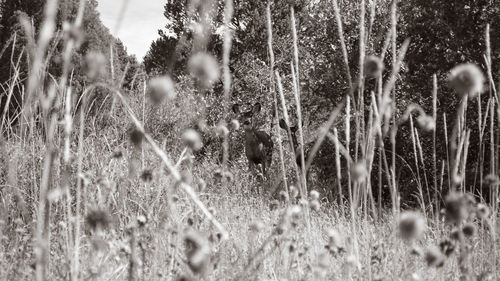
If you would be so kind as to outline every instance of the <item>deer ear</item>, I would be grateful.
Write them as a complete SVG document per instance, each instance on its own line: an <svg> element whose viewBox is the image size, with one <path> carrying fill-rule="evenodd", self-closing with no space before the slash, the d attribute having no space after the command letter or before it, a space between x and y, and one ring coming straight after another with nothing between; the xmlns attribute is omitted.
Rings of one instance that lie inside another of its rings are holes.
<svg viewBox="0 0 500 281"><path fill-rule="evenodd" d="M280 129L281 128L286 130L288 127L284 119L280 119L279 122Z"/></svg>
<svg viewBox="0 0 500 281"><path fill-rule="evenodd" d="M237 114L241 113L240 112L240 105L238 104L234 104L232 107L233 112Z"/></svg>
<svg viewBox="0 0 500 281"><path fill-rule="evenodd" d="M253 114L258 113L261 111L261 105L258 101L257 103L255 103L252 109L252 112Z"/></svg>

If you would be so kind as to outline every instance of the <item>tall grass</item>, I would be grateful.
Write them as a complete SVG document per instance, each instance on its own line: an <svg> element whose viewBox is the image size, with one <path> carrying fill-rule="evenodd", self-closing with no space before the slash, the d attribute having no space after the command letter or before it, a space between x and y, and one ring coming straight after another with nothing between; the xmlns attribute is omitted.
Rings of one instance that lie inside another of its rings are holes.
<svg viewBox="0 0 500 281"><path fill-rule="evenodd" d="M442 128L438 128L438 79L436 75L428 79L433 86L431 114L427 114L421 105L412 104L399 115L396 103L397 84L410 42L409 38L397 45L397 0L391 3L391 22L381 51L368 50L367 44L376 18L375 5L370 1L369 26L366 30L366 2L360 2L359 44L359 71L352 74L343 29L342 11L336 0L332 2L349 90L338 104L331 107L328 119L319 125L310 149L306 149L302 90L301 85L300 35L294 8L290 6L290 82L274 66L272 4L266 6L270 93L273 98L273 120L279 156L270 177L282 178L281 202L272 198L271 189L263 196L247 191L264 184L245 170L245 164L229 158L231 134L237 134L237 127L228 125L224 119L206 131L218 132L222 139L222 162L195 156L203 143L199 132L190 128L161 142L147 127L148 115L189 91L187 86L164 76L160 86L144 82L144 92L124 96L121 82L96 82L87 86L79 98L73 91L71 76L71 56L77 46L76 38L65 41L62 77L54 78L47 72L48 48L55 36L55 19L58 1L50 0L46 4L44 21L37 40L31 37L31 64L18 125L13 125L7 109L14 92L23 88L19 78L21 61L12 59L13 75L4 89L8 106L3 110L0 129L5 138L1 149L6 182L1 185L0 231L2 242L0 279L73 280L244 280L248 279L269 280L380 280L384 278L410 280L485 280L498 278L497 204L499 180L495 170L498 165L498 99L492 72L490 30L487 25L485 56L488 98L487 107L482 109L481 96L463 93L451 125L443 113ZM224 118L228 117L232 85L230 68L232 1L226 0L224 12L224 41L221 67L206 68L215 59L204 51L215 2L191 1L188 16L203 27L197 31L189 64L196 82L194 87L201 92L212 87L222 67ZM334 143L332 163L335 167L334 203L306 177L323 143L329 141ZM111 108L116 126L112 129L89 126L90 96L96 89L106 89L113 97ZM478 104L479 159L475 175L480 193L465 185L471 135L477 130L468 126L467 108L475 99ZM397 165L404 165L413 171L420 209L411 213L401 207ZM288 125L295 122L288 112L289 104L294 104L297 113L300 165L287 155L296 153L290 128L281 137L278 121L282 117ZM413 159L402 159L396 152L396 134L410 131ZM445 136L447 159L438 159L436 140ZM81 0L73 28L80 30L86 1ZM432 131L431 155L425 155L423 131ZM391 69L385 73L378 66L390 52L392 56ZM283 83L292 83L293 100L286 99ZM382 203L383 192L390 193L390 212ZM365 82L369 77L376 80L374 89L367 89ZM287 177L290 163L296 176L296 183ZM194 10L206 13L207 17L196 18ZM489 187L488 195L482 193L484 184ZM442 190L446 183L451 187L449 193ZM159 95L162 101L156 101L149 95ZM281 144L287 137L291 148ZM35 119L43 120L42 131ZM410 129L401 128L408 120ZM490 144L483 143L489 133ZM375 72L368 63L375 63Z"/></svg>

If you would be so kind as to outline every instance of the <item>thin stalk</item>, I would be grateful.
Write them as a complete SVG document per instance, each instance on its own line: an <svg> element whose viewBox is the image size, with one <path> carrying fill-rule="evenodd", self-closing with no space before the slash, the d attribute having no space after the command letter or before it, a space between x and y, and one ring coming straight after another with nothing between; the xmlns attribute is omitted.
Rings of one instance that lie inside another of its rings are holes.
<svg viewBox="0 0 500 281"><path fill-rule="evenodd" d="M420 174L418 161L416 144L415 135L415 131L413 121L413 117L414 116L410 115L410 127L412 143L414 155L415 166L417 173L417 184L420 197L420 201L422 212L426 218L426 213L425 202L423 194L422 182Z"/></svg>
<svg viewBox="0 0 500 281"><path fill-rule="evenodd" d="M295 15L293 6L291 6L291 23L293 42L295 69L292 63L291 69L292 73L293 85L295 100L297 109L298 125L300 149L300 155L301 167L303 167L301 174L302 186L304 189L304 193L307 197L308 188L307 190L306 169L303 168L307 166L305 165L304 144L304 140L302 122L301 98L300 83L299 59L297 37Z"/></svg>
<svg viewBox="0 0 500 281"><path fill-rule="evenodd" d="M288 186L287 182L286 171L284 161L284 153L283 151L281 134L278 122L279 122L278 107L274 79L274 74L273 74L275 62L273 47L273 43L272 25L271 16L270 3L268 3L266 9L267 24L268 40L268 47L270 59L270 89L273 95L274 111L275 119L272 121L275 122L276 134L278 142L279 153L280 159L280 165L283 178L283 181L286 193L289 194Z"/></svg>

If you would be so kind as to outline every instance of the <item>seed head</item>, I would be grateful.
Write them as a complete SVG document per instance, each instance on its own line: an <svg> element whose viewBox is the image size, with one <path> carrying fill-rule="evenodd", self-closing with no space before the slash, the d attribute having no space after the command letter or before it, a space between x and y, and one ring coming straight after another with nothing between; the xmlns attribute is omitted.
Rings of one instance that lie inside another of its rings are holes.
<svg viewBox="0 0 500 281"><path fill-rule="evenodd" d="M490 211L488 207L484 204L481 203L477 205L476 212L478 217L482 219L485 219L489 217Z"/></svg>
<svg viewBox="0 0 500 281"><path fill-rule="evenodd" d="M320 204L318 200L313 200L311 201L310 201L309 205L312 210L316 211L316 212L320 210Z"/></svg>
<svg viewBox="0 0 500 281"><path fill-rule="evenodd" d="M330 262L329 257L327 253L323 253L318 256L318 266L324 270L327 270L329 268L330 264Z"/></svg>
<svg viewBox="0 0 500 281"><path fill-rule="evenodd" d="M89 211L89 212L85 218L85 220L87 224L92 230L101 229L106 229L109 225L111 221L111 218L108 212L104 210L100 209L94 209Z"/></svg>
<svg viewBox="0 0 500 281"><path fill-rule="evenodd" d="M269 207L270 205L270 210L273 211L273 210L277 210L279 206L279 202L277 200L273 200L272 202L271 200Z"/></svg>
<svg viewBox="0 0 500 281"><path fill-rule="evenodd" d="M362 160L354 164L351 171L351 175L354 181L359 183L363 183L368 175L368 171L367 170L365 161Z"/></svg>
<svg viewBox="0 0 500 281"><path fill-rule="evenodd" d="M229 129L223 124L219 124L216 128L216 134L217 136L222 138L227 136L229 133Z"/></svg>
<svg viewBox="0 0 500 281"><path fill-rule="evenodd" d="M413 245L411 251L409 252L413 255L418 256L423 256L423 252L422 248L416 245Z"/></svg>
<svg viewBox="0 0 500 281"><path fill-rule="evenodd" d="M462 96L467 95L471 98L475 97L483 91L483 86L485 79L483 74L480 68L476 65L471 63L462 64L455 67L451 70L448 79L450 81L450 85Z"/></svg>
<svg viewBox="0 0 500 281"><path fill-rule="evenodd" d="M439 243L439 247L441 252L442 253L447 257L448 257L454 252L455 248L455 243L447 238Z"/></svg>
<svg viewBox="0 0 500 281"><path fill-rule="evenodd" d="M151 182L153 178L153 174L151 170L147 169L143 171L140 176L141 180L145 182Z"/></svg>
<svg viewBox="0 0 500 281"><path fill-rule="evenodd" d="M289 200L289 196L287 192L283 190L279 192L279 196L280 200L284 202L288 202Z"/></svg>
<svg viewBox="0 0 500 281"><path fill-rule="evenodd" d="M435 122L433 117L426 114L422 114L417 118L417 122L420 128L425 131L433 131L435 128Z"/></svg>
<svg viewBox="0 0 500 281"><path fill-rule="evenodd" d="M226 171L223 173L226 180L226 181L230 183L234 181L234 177L233 173L230 172L230 171Z"/></svg>
<svg viewBox="0 0 500 281"><path fill-rule="evenodd" d="M300 206L296 205L293 206L292 206L287 210L287 214L289 218L290 218L292 222L297 222L300 218L302 210L302 209Z"/></svg>
<svg viewBox="0 0 500 281"><path fill-rule="evenodd" d="M100 238L92 238L91 241L92 249L97 252L101 252L105 251L110 248L109 247L108 242Z"/></svg>
<svg viewBox="0 0 500 281"><path fill-rule="evenodd" d="M102 53L93 51L86 54L84 68L87 77L91 82L95 82L106 75L106 69L107 63L106 58Z"/></svg>
<svg viewBox="0 0 500 281"><path fill-rule="evenodd" d="M66 40L73 40L75 44L76 47L79 48L85 37L85 35L81 28L79 28L75 25L66 21L64 22L63 23L63 30L65 34Z"/></svg>
<svg viewBox="0 0 500 281"><path fill-rule="evenodd" d="M299 191L297 187L293 185L291 185L290 188L290 195L292 199L296 199L298 197L299 193Z"/></svg>
<svg viewBox="0 0 500 281"><path fill-rule="evenodd" d="M131 131L130 136L130 140L135 147L138 148L141 146L143 138L144 138L144 134L143 132L136 128L135 128Z"/></svg>
<svg viewBox="0 0 500 281"><path fill-rule="evenodd" d="M462 193L452 192L447 195L445 200L446 210L446 216L447 220L451 223L458 223L467 218L468 214L467 206L467 202L464 197Z"/></svg>
<svg viewBox="0 0 500 281"><path fill-rule="evenodd" d="M217 60L212 56L208 54L203 52L199 52L190 58L188 64L188 69L192 76L196 77L202 88L207 89L211 87L219 78L220 74L219 66Z"/></svg>
<svg viewBox="0 0 500 281"><path fill-rule="evenodd" d="M264 228L264 224L263 223L259 221L254 221L256 222L252 222L249 227L250 231L255 232L259 232Z"/></svg>
<svg viewBox="0 0 500 281"><path fill-rule="evenodd" d="M148 92L149 96L153 103L158 104L162 102L165 98L168 101L174 100L176 96L175 85L172 79L168 76L159 76L149 80L148 88Z"/></svg>
<svg viewBox="0 0 500 281"><path fill-rule="evenodd" d="M327 231L328 243L325 247L327 249L332 253L337 253L343 250L343 238L337 230L333 229L330 229Z"/></svg>
<svg viewBox="0 0 500 281"><path fill-rule="evenodd" d="M402 213L399 222L399 228L400 234L403 239L408 241L412 241L421 238L426 229L426 223L424 217L420 213L411 211L406 212Z"/></svg>
<svg viewBox="0 0 500 281"><path fill-rule="evenodd" d="M203 146L202 142L201 137L198 132L192 129L188 129L183 133L182 138L186 146L190 147L192 150L196 151L200 150Z"/></svg>
<svg viewBox="0 0 500 281"><path fill-rule="evenodd" d="M364 65L364 70L366 74L366 76L374 78L377 78L382 72L384 68L384 65L382 61L379 57L372 55L366 57Z"/></svg>
<svg viewBox="0 0 500 281"><path fill-rule="evenodd" d="M207 185L205 181L206 180L204 180L201 178L200 177L198 184L198 191L200 192L204 192L206 189Z"/></svg>
<svg viewBox="0 0 500 281"><path fill-rule="evenodd" d="M136 218L138 226L141 227L145 226L147 222L147 218L143 215L139 215L138 217L137 215L137 220Z"/></svg>
<svg viewBox="0 0 500 281"><path fill-rule="evenodd" d="M497 186L500 185L500 178L495 174L488 174L483 180L483 184L489 187Z"/></svg>
<svg viewBox="0 0 500 281"><path fill-rule="evenodd" d="M123 152L120 150L118 150L114 152L113 153L111 156L111 158L115 159L119 159L119 158L123 157Z"/></svg>
<svg viewBox="0 0 500 281"><path fill-rule="evenodd" d="M313 189L310 193L310 198L313 200L318 200L320 195L318 191L314 190Z"/></svg>
<svg viewBox="0 0 500 281"><path fill-rule="evenodd" d="M230 127L231 129L236 131L237 130L240 128L240 124L238 120L234 119L233 119L230 124Z"/></svg>
<svg viewBox="0 0 500 281"><path fill-rule="evenodd" d="M460 240L461 233L459 229L458 228L454 228L450 233L450 237L451 239L456 241Z"/></svg>
<svg viewBox="0 0 500 281"><path fill-rule="evenodd" d="M434 246L427 248L424 254L424 258L426 262L429 267L434 267L439 268L443 266L444 265L445 257L440 250L440 249L435 246Z"/></svg>
<svg viewBox="0 0 500 281"><path fill-rule="evenodd" d="M210 207L207 209L209 213L213 216L216 216L217 212L215 208L214 207Z"/></svg>
<svg viewBox="0 0 500 281"><path fill-rule="evenodd" d="M188 260L188 265L194 273L200 273L204 272L209 262L210 256L210 248L206 239L198 233L192 230L187 232L184 238L184 241L186 245L186 256Z"/></svg>
<svg viewBox="0 0 500 281"><path fill-rule="evenodd" d="M302 208L306 208L309 204L309 203L306 199L300 198L302 199L299 199L298 203Z"/></svg>
<svg viewBox="0 0 500 281"><path fill-rule="evenodd" d="M467 237L471 237L471 236L475 235L476 231L476 228L474 224L470 222L469 222L465 224L462 229L463 234Z"/></svg>

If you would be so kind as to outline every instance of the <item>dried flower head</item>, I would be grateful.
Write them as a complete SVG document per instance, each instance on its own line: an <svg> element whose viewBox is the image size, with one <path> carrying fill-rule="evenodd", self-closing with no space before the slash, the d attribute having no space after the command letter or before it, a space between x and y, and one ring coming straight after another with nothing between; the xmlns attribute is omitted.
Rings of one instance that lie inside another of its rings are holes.
<svg viewBox="0 0 500 281"><path fill-rule="evenodd" d="M195 77L196 77L201 87L205 89L209 88L218 80L220 75L220 71L218 63L216 59L212 56L204 52L200 52L195 54L189 59L188 66L189 72Z"/></svg>
<svg viewBox="0 0 500 281"><path fill-rule="evenodd" d="M271 201L269 206L271 211L276 210L277 210L279 206L279 202L277 200L273 200Z"/></svg>
<svg viewBox="0 0 500 281"><path fill-rule="evenodd" d="M289 200L289 196L287 192L283 190L279 192L279 196L280 200L284 202L288 202Z"/></svg>
<svg viewBox="0 0 500 281"><path fill-rule="evenodd" d="M193 181L193 175L191 171L189 170L184 170L182 171L181 172L181 181L186 184L191 185Z"/></svg>
<svg viewBox="0 0 500 281"><path fill-rule="evenodd" d="M221 179L223 176L223 170L220 168L218 168L214 171L213 176L217 179Z"/></svg>
<svg viewBox="0 0 500 281"><path fill-rule="evenodd" d="M101 77L105 77L106 73L106 70L107 62L106 58L102 53L93 51L86 54L84 68L87 78L92 82L98 81Z"/></svg>
<svg viewBox="0 0 500 281"><path fill-rule="evenodd" d="M313 200L318 200L320 195L318 191L314 190L310 191L310 198Z"/></svg>
<svg viewBox="0 0 500 281"><path fill-rule="evenodd" d="M100 238L95 237L97 238L92 238L91 241L92 249L97 252L103 252L109 249L109 247L108 242Z"/></svg>
<svg viewBox="0 0 500 281"><path fill-rule="evenodd" d="M366 76L376 78L381 74L384 68L384 65L382 61L379 57L372 55L365 57L364 69Z"/></svg>
<svg viewBox="0 0 500 281"><path fill-rule="evenodd" d="M151 170L147 169L143 171L140 176L141 180L145 182L151 182L153 179L153 174Z"/></svg>
<svg viewBox="0 0 500 281"><path fill-rule="evenodd" d="M188 129L183 133L182 138L186 146L190 147L192 150L196 151L200 150L203 146L202 142L201 137L198 132L192 129Z"/></svg>
<svg viewBox="0 0 500 281"><path fill-rule="evenodd" d="M227 136L229 133L229 129L223 124L219 124L216 128L216 134L217 136L222 138Z"/></svg>
<svg viewBox="0 0 500 281"><path fill-rule="evenodd" d="M443 266L444 265L445 257L441 251L440 250L440 249L435 246L434 246L427 248L424 254L424 259L425 261L429 267L434 267L439 268Z"/></svg>
<svg viewBox="0 0 500 281"><path fill-rule="evenodd" d="M240 124L238 120L234 119L232 121L231 119L230 127L231 129L236 131L237 130L240 128Z"/></svg>
<svg viewBox="0 0 500 281"><path fill-rule="evenodd" d="M399 231L402 238L409 241L415 240L421 238L426 229L426 224L425 219L420 213L412 211L408 211L401 214L399 221Z"/></svg>
<svg viewBox="0 0 500 281"><path fill-rule="evenodd" d="M313 200L309 202L309 205L312 210L316 211L316 212L320 210L320 204L318 200Z"/></svg>
<svg viewBox="0 0 500 281"><path fill-rule="evenodd" d="M459 229L458 228L454 228L450 233L450 238L453 240L458 241L460 239L461 233Z"/></svg>
<svg viewBox="0 0 500 281"><path fill-rule="evenodd" d="M111 222L111 218L109 214L106 210L98 209L94 209L89 211L85 218L86 224L93 230L102 229L106 229L109 225Z"/></svg>
<svg viewBox="0 0 500 281"><path fill-rule="evenodd" d="M216 216L217 212L215 208L211 206L212 207L208 207L208 209L207 209L209 213L213 216Z"/></svg>
<svg viewBox="0 0 500 281"><path fill-rule="evenodd" d="M138 148L141 146L143 138L144 138L144 133L140 130L138 128L134 128L130 133L129 138L130 136L130 140L133 145Z"/></svg>
<svg viewBox="0 0 500 281"><path fill-rule="evenodd" d="M318 257L318 265L321 269L326 270L329 268L330 264L330 258L328 254L326 253L321 253Z"/></svg>
<svg viewBox="0 0 500 281"><path fill-rule="evenodd" d="M441 252L442 253L447 257L448 257L454 252L455 248L455 243L447 238L439 243L439 248Z"/></svg>
<svg viewBox="0 0 500 281"><path fill-rule="evenodd" d="M483 74L480 68L476 65L471 63L456 65L450 72L448 79L452 87L462 96L467 95L471 98L475 97L483 91L483 86L485 79Z"/></svg>
<svg viewBox="0 0 500 281"><path fill-rule="evenodd" d="M292 199L296 199L299 195L299 191L297 187L293 185L291 185L289 189L290 189L290 196Z"/></svg>
<svg viewBox="0 0 500 281"><path fill-rule="evenodd" d="M82 29L77 27L77 26L66 21L64 22L63 23L63 31L65 36L65 40L73 40L76 47L79 48L82 42L84 41L85 35Z"/></svg>
<svg viewBox="0 0 500 281"><path fill-rule="evenodd" d="M483 180L483 184L488 187L492 187L500 185L500 179L498 175L494 174L488 174Z"/></svg>
<svg viewBox="0 0 500 281"><path fill-rule="evenodd" d="M425 131L433 131L435 128L435 122L433 117L426 114L422 114L417 118L417 122L420 128Z"/></svg>
<svg viewBox="0 0 500 281"><path fill-rule="evenodd" d="M123 152L120 150L116 150L118 151L114 151L111 156L112 159L118 159L122 157L123 157Z"/></svg>
<svg viewBox="0 0 500 281"><path fill-rule="evenodd" d="M469 222L465 224L462 229L463 234L467 237L471 237L471 236L475 235L476 231L476 228L474 224L470 222Z"/></svg>
<svg viewBox="0 0 500 281"><path fill-rule="evenodd" d="M264 224L263 223L259 221L254 221L256 222L252 222L249 226L250 231L255 232L259 232L264 228Z"/></svg>
<svg viewBox="0 0 500 281"><path fill-rule="evenodd" d="M361 160L354 164L354 165L351 170L351 175L354 181L359 183L363 183L366 179L368 175L368 173L365 161Z"/></svg>
<svg viewBox="0 0 500 281"><path fill-rule="evenodd" d="M462 193L455 192L451 192L446 196L445 200L446 218L449 222L454 223L458 223L467 218L468 214L467 205L468 205L466 199Z"/></svg>
<svg viewBox="0 0 500 281"><path fill-rule="evenodd" d="M198 183L198 191L200 192L204 192L206 190L207 184L202 178L199 178Z"/></svg>
<svg viewBox="0 0 500 281"><path fill-rule="evenodd" d="M337 253L343 251L343 238L337 230L333 229L330 229L327 231L328 243L325 247L327 249L333 254L333 253Z"/></svg>
<svg viewBox="0 0 500 281"><path fill-rule="evenodd" d="M162 102L165 98L168 101L174 100L176 96L175 85L172 79L168 76L161 76L150 79L148 85L148 94L153 103L158 104Z"/></svg>
<svg viewBox="0 0 500 281"><path fill-rule="evenodd" d="M423 252L422 248L416 245L413 245L410 251L410 254L417 256L423 256Z"/></svg>
<svg viewBox="0 0 500 281"><path fill-rule="evenodd" d="M489 217L490 211L488 207L484 204L481 203L477 205L476 210L476 211L478 218L483 219L485 219Z"/></svg>
<svg viewBox="0 0 500 281"><path fill-rule="evenodd" d="M292 222L296 222L300 219L302 211L302 209L299 205L295 205L288 208L287 212L287 216L291 219Z"/></svg>
<svg viewBox="0 0 500 281"><path fill-rule="evenodd" d="M205 271L210 259L210 248L207 239L200 234L192 230L191 230L186 233L184 240L186 247L186 256L188 261L188 265L194 273L202 273Z"/></svg>
<svg viewBox="0 0 500 281"><path fill-rule="evenodd" d="M226 181L230 183L234 181L234 177L233 173L229 171L225 171L223 174L225 179L226 179Z"/></svg>
<svg viewBox="0 0 500 281"><path fill-rule="evenodd" d="M309 205L309 201L303 198L301 198L300 200L299 198L298 204L303 208L307 208Z"/></svg>
<svg viewBox="0 0 500 281"><path fill-rule="evenodd" d="M140 216L137 216L136 220L139 227L143 227L145 226L147 222L147 218L143 215L138 215Z"/></svg>

